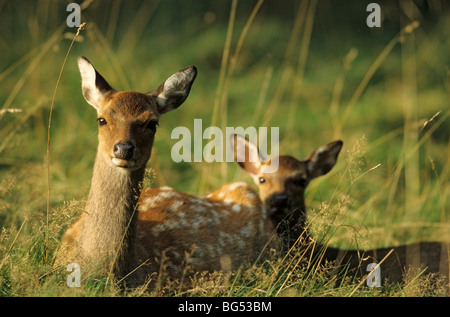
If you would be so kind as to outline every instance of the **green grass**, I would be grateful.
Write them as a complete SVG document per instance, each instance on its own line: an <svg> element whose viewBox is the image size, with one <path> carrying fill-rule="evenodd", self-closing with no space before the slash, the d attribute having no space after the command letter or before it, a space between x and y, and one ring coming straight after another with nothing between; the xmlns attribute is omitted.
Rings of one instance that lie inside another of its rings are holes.
<svg viewBox="0 0 450 317"><path fill-rule="evenodd" d="M58 76L76 30L65 27L65 2L44 1L23 6L8 1L0 3L0 86L0 296L120 296L117 287L102 280L91 280L79 289L69 289L65 283L66 272L52 272L51 262L62 233L81 211L88 192L97 143L95 112L82 98L76 60L78 55L87 56L115 89L149 91L156 88L166 77L180 68L194 64L200 72L188 99L181 108L164 116L161 120L150 162L154 184L168 185L193 194L204 195L227 181L242 180L252 182L232 163L174 163L170 158L170 149L176 141L170 139L171 130L179 125L193 129L193 118L203 118L203 126L280 126L280 152L302 158L320 145L337 138L344 140L344 148L337 165L329 175L313 182L307 192L307 204L314 234L320 236L329 225L337 230L330 240L334 246L353 247L357 244L372 247L391 246L421 240L450 240L449 207L449 96L450 88L449 51L450 13L448 9L429 18L423 13L415 12L421 25L401 42L397 40L400 29L410 23L405 14L410 7L383 4L387 17L379 31L365 27L366 8L357 1L351 3L352 9L322 1L286 4L282 10L274 1L265 1L258 11L255 3L237 2L234 13L230 1L187 3L178 1L138 2L133 3L96 1L84 9L82 21L88 22L70 52L55 96L50 131L50 163L48 176L46 161L48 120ZM199 276L192 288L185 289L169 283L158 285L145 294L165 296L400 296L434 294L428 281L411 278L405 285L370 290L349 277L337 285L328 267L314 268L312 260L300 258L300 253L284 260L273 254L260 264L229 275ZM141 290L134 290L129 295L141 295Z"/></svg>

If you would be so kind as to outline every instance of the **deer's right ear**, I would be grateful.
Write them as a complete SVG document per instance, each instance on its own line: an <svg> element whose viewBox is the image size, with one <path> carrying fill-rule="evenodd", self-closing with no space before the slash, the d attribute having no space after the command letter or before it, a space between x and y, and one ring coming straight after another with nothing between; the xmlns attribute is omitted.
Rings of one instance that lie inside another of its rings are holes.
<svg viewBox="0 0 450 317"><path fill-rule="evenodd" d="M195 66L191 66L186 68L185 68L172 75L161 85L151 94L156 98L156 100L160 114L162 114L177 108L185 101L189 94L192 85L197 75L197 70Z"/></svg>
<svg viewBox="0 0 450 317"><path fill-rule="evenodd" d="M242 136L237 134L231 134L230 138L231 144L233 151L234 160L240 168L253 175L257 175L260 171L261 163L263 159L260 154L257 146L250 142Z"/></svg>
<svg viewBox="0 0 450 317"><path fill-rule="evenodd" d="M88 59L82 56L78 57L78 65L81 76L82 82L82 92L84 97L87 102L99 111L99 108L106 95L112 91L114 91L111 87L106 81L95 69Z"/></svg>

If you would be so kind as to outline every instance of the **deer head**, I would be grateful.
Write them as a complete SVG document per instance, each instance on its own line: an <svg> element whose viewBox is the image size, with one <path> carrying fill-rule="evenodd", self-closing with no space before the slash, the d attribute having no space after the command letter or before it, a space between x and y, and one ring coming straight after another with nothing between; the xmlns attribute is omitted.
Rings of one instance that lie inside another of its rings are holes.
<svg viewBox="0 0 450 317"><path fill-rule="evenodd" d="M284 156L273 157L268 160L261 155L258 147L241 136L236 134L231 134L231 142L234 153L234 159L237 164L252 177L259 189L260 197L264 203L271 219L278 232L286 239L290 240L290 244L296 241L299 236L305 229L306 213L304 199L305 190L311 180L320 176L327 174L334 166L343 144L343 141L335 141L322 146L317 149L304 159L300 161L291 156ZM278 170L271 173L267 173L267 167L272 160L278 160Z"/></svg>
<svg viewBox="0 0 450 317"><path fill-rule="evenodd" d="M85 57L79 57L78 64L82 80L82 89L83 95L87 102L97 110L97 117L99 128L99 144L98 151L109 165L126 170L132 170L144 167L150 156L156 130L160 116L165 113L177 108L186 100L197 73L196 67L191 66L181 70L171 76L152 93L143 93L123 91L119 92L114 90Z"/></svg>

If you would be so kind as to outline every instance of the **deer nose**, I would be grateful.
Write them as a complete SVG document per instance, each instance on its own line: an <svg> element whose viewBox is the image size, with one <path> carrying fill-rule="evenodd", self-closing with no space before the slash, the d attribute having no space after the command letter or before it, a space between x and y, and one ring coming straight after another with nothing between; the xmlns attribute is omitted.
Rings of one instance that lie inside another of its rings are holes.
<svg viewBox="0 0 450 317"><path fill-rule="evenodd" d="M273 196L272 201L273 205L278 206L286 206L288 202L288 195L284 194L277 194Z"/></svg>
<svg viewBox="0 0 450 317"><path fill-rule="evenodd" d="M116 158L124 160L130 160L133 156L135 147L130 143L117 143L114 147L114 154Z"/></svg>

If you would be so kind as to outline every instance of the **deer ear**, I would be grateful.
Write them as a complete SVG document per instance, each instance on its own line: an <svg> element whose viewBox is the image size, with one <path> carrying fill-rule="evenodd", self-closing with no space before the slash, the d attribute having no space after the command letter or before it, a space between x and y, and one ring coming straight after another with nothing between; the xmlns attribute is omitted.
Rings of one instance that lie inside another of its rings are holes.
<svg viewBox="0 0 450 317"><path fill-rule="evenodd" d="M161 85L151 94L156 98L156 100L160 114L168 112L177 108L185 101L189 94L192 85L195 79L197 74L197 69L193 66L185 68L172 75Z"/></svg>
<svg viewBox="0 0 450 317"><path fill-rule="evenodd" d="M257 146L250 142L242 136L237 134L231 134L230 138L233 151L234 159L238 166L250 174L255 175L259 173L262 161L265 161L261 155Z"/></svg>
<svg viewBox="0 0 450 317"><path fill-rule="evenodd" d="M335 165L339 154L343 144L343 142L339 140L340 141L335 141L322 146L317 149L306 158L305 160L307 164L308 176L311 179L327 174Z"/></svg>
<svg viewBox="0 0 450 317"><path fill-rule="evenodd" d="M98 73L88 59L82 56L78 57L78 65L81 76L82 82L82 92L84 97L87 102L99 111L100 106L108 93L114 91L104 78Z"/></svg>

